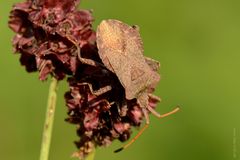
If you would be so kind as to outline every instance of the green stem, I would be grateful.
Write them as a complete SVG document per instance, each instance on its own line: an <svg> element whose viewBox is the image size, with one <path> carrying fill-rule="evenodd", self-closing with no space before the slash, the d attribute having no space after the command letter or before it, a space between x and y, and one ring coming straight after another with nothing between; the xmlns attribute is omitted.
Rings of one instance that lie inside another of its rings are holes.
<svg viewBox="0 0 240 160"><path fill-rule="evenodd" d="M85 160L94 160L95 155L96 151L96 149L94 149L94 151L89 154L86 158Z"/></svg>
<svg viewBox="0 0 240 160"><path fill-rule="evenodd" d="M50 147L52 131L54 119L55 108L56 106L57 93L56 93L58 81L53 77L50 85L48 98L47 109L46 114L45 121L42 138L42 142L40 156L40 160L48 160Z"/></svg>

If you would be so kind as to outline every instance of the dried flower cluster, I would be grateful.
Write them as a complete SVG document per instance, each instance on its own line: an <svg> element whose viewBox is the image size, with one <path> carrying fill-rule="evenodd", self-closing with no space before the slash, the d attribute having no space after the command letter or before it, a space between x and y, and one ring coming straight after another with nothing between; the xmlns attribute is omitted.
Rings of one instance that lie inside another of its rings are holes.
<svg viewBox="0 0 240 160"><path fill-rule="evenodd" d="M65 94L66 99L69 112L68 111L69 116L67 119L68 122L75 124L77 124L78 128L77 133L81 137L80 141L77 141L76 144L80 150L75 155L79 157L85 157L89 153L97 146L109 146L114 139L118 139L123 142L129 139L131 132L131 126L140 126L144 117L142 110L138 104L136 99L128 100L125 97L124 89L120 83L117 77L113 73L108 70L104 68L96 68L87 66L83 66L75 77L69 79L70 91ZM150 94L149 97L149 104L152 108L156 107L157 102L159 102L159 98L155 96Z"/></svg>
<svg viewBox="0 0 240 160"><path fill-rule="evenodd" d="M84 158L98 146L109 146L113 140L118 139L123 142L130 138L132 126L140 126L145 116L139 98L141 97L126 98L126 91L130 92L131 88L124 86L118 73L113 72L101 59L96 42L96 35L92 28L93 19L90 11L84 10L77 10L78 0L68 0L64 1L56 0L29 0L25 2L16 4L10 14L9 26L16 34L13 41L15 52L20 53L20 63L25 66L28 72L32 72L39 71L39 80L46 80L49 74L61 81L67 74L70 90L65 95L68 111L68 116L67 121L77 125L77 133L81 140L75 142L79 150L75 155L80 158ZM151 94L155 87L151 86L144 91L144 95L148 95L146 101L147 105L154 109L159 101L159 98ZM157 74L158 65L151 60L147 59L143 63L149 67L154 74ZM158 82L159 78L154 81Z"/></svg>
<svg viewBox="0 0 240 160"><path fill-rule="evenodd" d="M78 57L78 46L80 47L83 53L88 53L89 58L90 57L95 55L90 55L95 48L95 33L92 29L91 26L93 19L90 11L84 10L77 11L76 7L79 1L75 0L60 1L58 0L29 0L26 2L15 4L10 15L9 26L16 34L12 41L16 52L21 54L20 60L21 64L25 66L27 71L30 72L39 71L39 80L46 80L48 75L50 74L59 80L63 79L67 73L67 75L74 75L79 64Z"/></svg>

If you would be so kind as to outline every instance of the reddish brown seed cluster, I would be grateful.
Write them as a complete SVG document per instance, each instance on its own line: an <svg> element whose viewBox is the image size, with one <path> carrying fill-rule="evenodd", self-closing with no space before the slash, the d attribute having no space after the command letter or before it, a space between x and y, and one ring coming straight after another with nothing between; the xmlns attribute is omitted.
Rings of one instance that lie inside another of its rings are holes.
<svg viewBox="0 0 240 160"><path fill-rule="evenodd" d="M123 142L129 139L131 132L131 126L140 126L144 117L142 110L136 99L128 100L125 97L124 89L115 74L104 68L96 68L89 66L82 66L80 70L76 76L69 79L70 91L65 94L65 97L67 101L68 111L69 116L66 120L71 123L78 125L77 134L82 138L74 143L81 149L75 153L75 156L84 157L89 153L97 146L107 146L111 144L113 140L118 139ZM148 104L153 108L155 108L160 99L150 94Z"/></svg>
<svg viewBox="0 0 240 160"><path fill-rule="evenodd" d="M21 64L25 66L27 71L30 72L39 71L39 80L46 80L48 75L50 74L59 80L63 79L67 73L67 75L74 75L79 64L76 44L80 47L83 53L87 53L87 56L93 58L97 55L89 55L95 52L95 41L95 33L92 29L92 23L93 19L90 11L84 10L77 11L76 8L80 0L70 0L66 1L54 0L29 0L26 2L15 4L10 15L9 26L16 34L13 39L14 51L21 54L20 59Z"/></svg>
<svg viewBox="0 0 240 160"><path fill-rule="evenodd" d="M65 95L66 102L68 109L68 117L66 121L77 125L77 133L81 140L75 142L79 150L74 155L80 158L84 158L98 146L107 146L111 144L113 140L117 139L123 142L129 139L131 134L131 127L140 126L143 120L147 116L143 112L143 105L138 103L143 101L140 95L144 95L144 101L150 108L154 109L159 101L159 98L153 95L154 87L150 84L141 84L141 88L147 85L144 90L140 89L134 89L139 92L134 93L131 99L126 94L132 90L130 84L126 86L118 69L113 72L99 54L103 53L105 49L107 53L111 56L110 47L101 47L101 52L98 51L95 33L92 28L92 23L93 19L90 11L84 10L77 10L78 0L29 0L25 2L16 4L10 14L9 26L16 34L13 40L13 45L16 53L20 53L20 63L25 66L28 72L32 72L39 71L39 80L46 80L49 74L62 81L67 74L70 90ZM157 74L158 63L149 58L145 58L141 55L141 61L151 73ZM136 53L131 53L120 65L131 64L132 59L128 61L131 56L139 55ZM154 79L154 83L159 81L158 77ZM114 41L109 41L108 46ZM131 50L127 44L127 49ZM121 63L117 59L114 61ZM146 78L152 76L148 74ZM142 82L145 83L149 81L147 80Z"/></svg>

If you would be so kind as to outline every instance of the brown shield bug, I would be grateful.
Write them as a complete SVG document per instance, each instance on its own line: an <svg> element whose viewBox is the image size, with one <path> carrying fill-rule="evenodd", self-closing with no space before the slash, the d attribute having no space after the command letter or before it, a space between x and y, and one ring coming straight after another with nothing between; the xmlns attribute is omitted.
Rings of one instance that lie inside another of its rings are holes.
<svg viewBox="0 0 240 160"><path fill-rule="evenodd" d="M99 51L99 55L104 65L111 71L116 74L123 87L125 88L125 93L126 99L130 100L136 98L138 103L142 109L144 115L146 119L146 125L142 129L137 136L133 138L130 142L123 147L115 151L116 152L120 151L125 148L126 148L136 140L148 126L149 122L148 111L149 111L159 118L165 117L179 110L179 107L168 113L161 115L148 105L149 93L153 91L160 79L160 77L157 71L160 65L158 62L149 58L145 58L143 54L144 50L142 40L140 36L139 29L137 26L130 26L120 21L111 19L109 20L103 20L97 29L97 44Z"/></svg>

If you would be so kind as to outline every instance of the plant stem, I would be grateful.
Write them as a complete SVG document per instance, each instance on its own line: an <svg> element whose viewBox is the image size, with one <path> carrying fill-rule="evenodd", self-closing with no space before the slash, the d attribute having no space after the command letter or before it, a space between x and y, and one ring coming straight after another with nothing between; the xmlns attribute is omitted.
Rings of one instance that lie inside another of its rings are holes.
<svg viewBox="0 0 240 160"><path fill-rule="evenodd" d="M57 92L57 88L58 80L53 77L49 88L49 92L47 105L47 109L46 114L45 121L42 138L42 142L40 156L40 160L48 160L50 147L52 131L54 119L54 116L56 104L57 95L56 90Z"/></svg>
<svg viewBox="0 0 240 160"><path fill-rule="evenodd" d="M96 151L96 149L94 149L94 151L89 154L86 158L85 160L94 160L95 155Z"/></svg>

